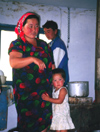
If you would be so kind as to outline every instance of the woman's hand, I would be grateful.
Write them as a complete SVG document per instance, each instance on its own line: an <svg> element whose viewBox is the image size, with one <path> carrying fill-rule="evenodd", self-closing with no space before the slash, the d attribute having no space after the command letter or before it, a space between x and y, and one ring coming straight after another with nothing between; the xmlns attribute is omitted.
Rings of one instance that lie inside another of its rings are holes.
<svg viewBox="0 0 100 132"><path fill-rule="evenodd" d="M34 60L33 60L35 64L37 64L40 70L44 70L46 67L45 63L41 60L37 58L34 57Z"/></svg>

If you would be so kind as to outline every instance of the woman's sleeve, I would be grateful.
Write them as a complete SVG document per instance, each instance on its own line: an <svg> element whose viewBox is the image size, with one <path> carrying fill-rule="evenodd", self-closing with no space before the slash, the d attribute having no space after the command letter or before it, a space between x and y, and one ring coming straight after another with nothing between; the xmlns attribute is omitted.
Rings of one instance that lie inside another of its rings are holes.
<svg viewBox="0 0 100 132"><path fill-rule="evenodd" d="M8 54L11 52L16 51L22 53L23 53L24 50L23 47L22 43L20 41L14 40L16 41L12 41L8 49Z"/></svg>

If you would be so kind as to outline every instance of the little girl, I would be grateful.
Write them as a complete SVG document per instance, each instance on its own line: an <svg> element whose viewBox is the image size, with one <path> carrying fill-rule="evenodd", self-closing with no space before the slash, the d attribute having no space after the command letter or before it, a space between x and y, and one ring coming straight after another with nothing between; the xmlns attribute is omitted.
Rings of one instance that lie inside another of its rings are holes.
<svg viewBox="0 0 100 132"><path fill-rule="evenodd" d="M72 129L76 128L75 127L70 116L70 109L68 101L68 92L66 88L66 87L63 86L65 81L66 76L64 70L60 68L57 68L52 71L53 73L53 78L52 83L54 87L53 89L53 93L52 94L53 98L52 98L47 94L42 94L42 99L53 103L52 106L52 110L53 114L52 123L50 129L52 130L56 130L56 132L67 132L67 130Z"/></svg>

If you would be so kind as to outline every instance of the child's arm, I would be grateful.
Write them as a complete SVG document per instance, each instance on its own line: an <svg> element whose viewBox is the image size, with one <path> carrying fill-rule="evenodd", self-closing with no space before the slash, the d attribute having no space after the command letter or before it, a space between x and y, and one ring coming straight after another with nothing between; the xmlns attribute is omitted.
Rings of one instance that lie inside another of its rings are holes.
<svg viewBox="0 0 100 132"><path fill-rule="evenodd" d="M48 96L49 95L42 94L42 99L48 101L52 103L59 104L61 104L62 103L64 99L66 94L67 94L67 90L64 88L63 87L60 91L59 96L57 99L54 99Z"/></svg>

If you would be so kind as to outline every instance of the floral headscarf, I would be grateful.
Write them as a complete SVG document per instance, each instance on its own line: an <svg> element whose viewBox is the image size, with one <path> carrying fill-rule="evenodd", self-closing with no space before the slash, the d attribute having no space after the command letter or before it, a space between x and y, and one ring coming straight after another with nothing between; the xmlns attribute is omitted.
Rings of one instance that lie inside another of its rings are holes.
<svg viewBox="0 0 100 132"><path fill-rule="evenodd" d="M31 15L36 15L34 13L28 12L29 13L25 13L19 20L16 27L15 28L15 32L17 35L18 36L25 42L24 32L22 30L23 24L26 18Z"/></svg>

